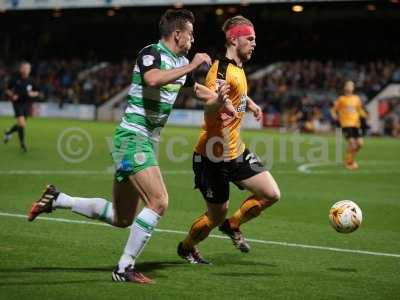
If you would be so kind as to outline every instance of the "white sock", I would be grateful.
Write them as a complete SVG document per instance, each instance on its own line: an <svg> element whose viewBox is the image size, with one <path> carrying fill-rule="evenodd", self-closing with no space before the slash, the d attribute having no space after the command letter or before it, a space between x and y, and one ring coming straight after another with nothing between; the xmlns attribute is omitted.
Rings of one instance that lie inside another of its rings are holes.
<svg viewBox="0 0 400 300"><path fill-rule="evenodd" d="M135 220L130 229L130 234L124 250L124 252L120 259L119 264L119 272L124 272L125 268L129 265L134 265L136 259L140 254L146 245L152 234L161 217L155 212L149 208L145 207L138 215Z"/></svg>
<svg viewBox="0 0 400 300"><path fill-rule="evenodd" d="M72 208L72 207L74 204L75 203L74 198L68 195L63 193L59 193L59 194L55 201L53 201L52 207L55 208Z"/></svg>
<svg viewBox="0 0 400 300"><path fill-rule="evenodd" d="M104 199L100 198L86 198L72 197L64 193L60 193L56 200L53 203L53 208L70 208L72 211L90 218L94 219L98 219L112 225L113 223L113 212L112 203Z"/></svg>

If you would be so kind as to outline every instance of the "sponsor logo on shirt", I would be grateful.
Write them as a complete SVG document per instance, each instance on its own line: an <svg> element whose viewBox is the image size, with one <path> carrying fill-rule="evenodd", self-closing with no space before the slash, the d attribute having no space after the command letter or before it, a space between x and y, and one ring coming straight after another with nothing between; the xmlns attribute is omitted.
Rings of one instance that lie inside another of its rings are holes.
<svg viewBox="0 0 400 300"><path fill-rule="evenodd" d="M144 55L142 59L143 65L147 67L153 65L155 58L154 56L150 55Z"/></svg>

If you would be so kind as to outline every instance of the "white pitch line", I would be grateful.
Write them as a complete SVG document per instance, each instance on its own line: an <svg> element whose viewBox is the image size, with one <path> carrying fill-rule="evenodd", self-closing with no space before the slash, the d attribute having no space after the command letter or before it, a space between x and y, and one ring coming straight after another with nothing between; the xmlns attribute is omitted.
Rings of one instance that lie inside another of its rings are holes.
<svg viewBox="0 0 400 300"><path fill-rule="evenodd" d="M303 164L299 166L298 166L297 170L302 173L311 174L309 173L314 173L314 172L310 170L310 168L322 166L329 165L337 165L337 163L327 162L314 162L316 163L311 163Z"/></svg>
<svg viewBox="0 0 400 300"><path fill-rule="evenodd" d="M112 172L105 170L104 171L98 170L0 170L0 175L95 175L108 174L112 174Z"/></svg>
<svg viewBox="0 0 400 300"><path fill-rule="evenodd" d="M297 167L297 171L302 173L305 174L312 175L331 174L349 174L353 175L358 174L400 174L400 170L381 170L377 169L371 170L366 169L368 170L363 169L362 165L367 164L369 163L362 163L361 165L361 169L355 170L356 171L342 170L321 170L315 171L310 169L323 166L339 166L340 164L332 162L316 162L314 163L309 163L300 165Z"/></svg>
<svg viewBox="0 0 400 300"><path fill-rule="evenodd" d="M321 250L333 252L339 252L370 255L377 256L382 256L400 258L400 254L379 252L360 250L349 249L312 245L293 243L285 242L254 239L248 238L247 241L255 243L276 245L288 247L294 247L299 248ZM66 223L79 224L93 225L98 226L107 226L111 227L111 225L104 223L88 221L76 220L61 218L43 217L39 217L36 219ZM177 234L185 235L188 233L184 231L165 229L155 229L156 232L170 233ZM26 215L10 213L0 212L0 216L7 217L22 218L26 219ZM213 234L209 236L213 238L224 239L229 239L228 237L219 235L213 235Z"/></svg>
<svg viewBox="0 0 400 300"><path fill-rule="evenodd" d="M0 170L0 175L108 175L113 174L113 171L105 170ZM170 174L192 174L192 171L186 170L166 170L161 173Z"/></svg>
<svg viewBox="0 0 400 300"><path fill-rule="evenodd" d="M310 175L345 175L368 174L400 174L400 170L366 170L362 169L354 171L342 170L324 170L312 171L308 169L312 167L320 166L315 163L311 166L309 164L305 165L301 165L295 170L277 170L271 169L271 174L298 174L299 172ZM114 171L102 170L0 170L0 176L9 176L13 175L30 176L61 175L70 175L74 176L85 175L112 175ZM161 170L162 174L167 175L189 175L194 173L188 170Z"/></svg>

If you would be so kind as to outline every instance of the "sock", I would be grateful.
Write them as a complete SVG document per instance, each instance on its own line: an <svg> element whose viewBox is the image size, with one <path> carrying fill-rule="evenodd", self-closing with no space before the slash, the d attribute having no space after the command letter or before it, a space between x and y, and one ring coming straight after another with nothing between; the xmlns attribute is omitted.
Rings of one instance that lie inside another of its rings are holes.
<svg viewBox="0 0 400 300"><path fill-rule="evenodd" d="M19 126L16 124L15 124L6 132L7 136L9 134L15 133L13 132L17 131Z"/></svg>
<svg viewBox="0 0 400 300"><path fill-rule="evenodd" d="M207 214L204 214L198 218L193 222L190 230L188 235L183 241L183 247L186 249L191 249L207 237L211 231L215 226L208 217Z"/></svg>
<svg viewBox="0 0 400 300"><path fill-rule="evenodd" d="M233 214L231 218L228 219L229 224L232 229L239 229L240 225L247 222L256 217L260 215L263 210L273 204L273 201L259 200L254 198L254 194L245 200L242 204L240 208Z"/></svg>
<svg viewBox="0 0 400 300"><path fill-rule="evenodd" d="M64 193L60 193L56 200L53 203L53 208L70 208L74 212L87 217L94 219L98 219L112 225L113 223L113 212L112 203L104 199L100 198L86 198L72 197Z"/></svg>
<svg viewBox="0 0 400 300"><path fill-rule="evenodd" d="M351 164L353 163L354 155L353 151L349 150L347 150L346 157L346 164Z"/></svg>
<svg viewBox="0 0 400 300"><path fill-rule="evenodd" d="M130 229L130 234L124 250L123 254L120 259L119 264L119 272L124 272L125 268L129 265L134 266L135 261L142 251L146 245L150 238L161 217L155 212L149 208L145 207L137 216L135 220Z"/></svg>
<svg viewBox="0 0 400 300"><path fill-rule="evenodd" d="M20 142L21 145L24 145L25 144L24 139L24 127L22 127L18 126L18 135Z"/></svg>

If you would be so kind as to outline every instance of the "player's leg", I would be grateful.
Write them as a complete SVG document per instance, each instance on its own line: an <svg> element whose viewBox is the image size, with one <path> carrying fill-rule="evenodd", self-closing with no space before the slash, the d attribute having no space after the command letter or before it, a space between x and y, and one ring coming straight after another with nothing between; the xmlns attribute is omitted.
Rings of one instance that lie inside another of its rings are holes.
<svg viewBox="0 0 400 300"><path fill-rule="evenodd" d="M19 128L17 123L15 124L7 130L4 131L3 141L6 145L12 137L12 135L13 133L18 131L18 127Z"/></svg>
<svg viewBox="0 0 400 300"><path fill-rule="evenodd" d="M127 211L125 205L131 205L129 201L136 198L137 193L129 179L129 175L139 171L146 166L144 162L141 164L133 164L137 146L136 136L129 132L117 129L114 138L113 158L117 168L113 188L113 194L114 204L102 198L88 198L72 196L58 191L54 185L47 186L41 197L33 204L28 216L28 220L32 221L39 215L44 212L49 213L58 208L69 209L74 212L93 219L98 219L115 226L124 227L131 225L134 216L128 208ZM119 203L117 214L121 217L114 221L114 207L115 203ZM150 159L150 165L155 163L153 155L147 155ZM129 218L124 215L126 210L131 217ZM151 146L146 153L150 153ZM124 203L127 198L128 204ZM147 145L144 142L140 144Z"/></svg>
<svg viewBox="0 0 400 300"><path fill-rule="evenodd" d="M22 115L17 117L18 130L18 134L20 145L22 150L26 152L27 150L25 142L25 135L26 119L24 115Z"/></svg>
<svg viewBox="0 0 400 300"><path fill-rule="evenodd" d="M162 176L159 167L155 166L151 166L129 177L130 182L137 192L139 197L145 202L145 206L136 217L130 229L130 234L122 255L116 269L113 273L113 281L134 281L142 283L149 283L151 280L143 276L143 282L139 280L133 280L129 274L134 271L135 262L137 258L143 250L150 238L161 217L167 208L168 204L168 196ZM116 203L116 219L123 218L118 222L124 222L124 218L128 218L130 213L134 216L131 212L126 212L123 207Z"/></svg>
<svg viewBox="0 0 400 300"><path fill-rule="evenodd" d="M256 217L265 209L269 207L275 203L279 200L281 196L279 188L275 180L269 171L265 171L247 179L238 182L238 184L253 194L245 200L240 207L229 220L231 227L235 228L239 228L243 224Z"/></svg>
<svg viewBox="0 0 400 300"><path fill-rule="evenodd" d="M112 216L112 225L118 227L124 228L132 225L134 219L137 213L138 209L140 205L140 195L130 181L130 180L120 182L114 181L113 186L113 200L111 204L110 204Z"/></svg>
<svg viewBox="0 0 400 300"><path fill-rule="evenodd" d="M241 225L257 217L266 209L278 201L281 197L279 188L273 176L268 171L264 171L249 178L236 182L238 185L252 193L252 195L245 199L240 208L228 219L219 227L220 231L228 235L236 248L243 252L249 252L250 248L243 235L240 229Z"/></svg>
<svg viewBox="0 0 400 300"><path fill-rule="evenodd" d="M177 254L190 263L204 264L208 262L203 259L196 247L198 244L208 236L212 229L221 224L224 220L228 209L229 189L229 184L223 164L213 163L206 158L196 154L193 155L193 169L195 176L195 185L201 192L207 204L207 211L199 217L193 221L190 229L185 239L178 244Z"/></svg>
<svg viewBox="0 0 400 300"><path fill-rule="evenodd" d="M190 263L195 264L209 264L209 262L203 259L200 253L196 247L200 242L207 238L212 230L224 222L228 208L228 200L224 203L213 203L207 202L207 212L202 215L194 220L188 233L184 240L179 243L177 252L179 256L183 258Z"/></svg>
<svg viewBox="0 0 400 300"><path fill-rule="evenodd" d="M353 136L353 131L351 127L342 127L342 132L344 137L346 141L346 150L345 161L344 163L346 168L353 165L354 157L355 142Z"/></svg>
<svg viewBox="0 0 400 300"><path fill-rule="evenodd" d="M132 224L138 210L140 197L139 193L129 179L119 182L115 179L113 189L113 210L114 214L113 225L119 227L126 227ZM153 281L136 270L134 266L134 259L129 254L125 257L125 252L121 257L119 262L112 273L112 277L113 281L118 281L142 283L150 283ZM136 240L141 240L138 236ZM122 265L120 269L120 264Z"/></svg>
<svg viewBox="0 0 400 300"><path fill-rule="evenodd" d="M359 151L360 151L364 144L363 138L362 138L358 135L352 138L351 152L351 156L352 158L350 162L346 162L346 168L350 170L354 170L358 169L358 165L356 161L355 162L355 157L356 157Z"/></svg>
<svg viewBox="0 0 400 300"><path fill-rule="evenodd" d="M347 138L346 156L345 165L348 169L352 170L357 168L357 166L354 160L355 155L358 147L356 138L355 138L352 136Z"/></svg>
<svg viewBox="0 0 400 300"><path fill-rule="evenodd" d="M14 125L4 132L4 134L3 139L4 143L8 143L8 141L12 138L12 134L15 132L18 132L19 128L18 119L20 116L23 116L23 113L21 105L14 103L13 102L13 106L15 117L17 122Z"/></svg>
<svg viewBox="0 0 400 300"><path fill-rule="evenodd" d="M72 196L58 191L54 185L48 185L38 200L33 203L28 215L28 220L33 221L38 216L43 213L50 213L57 209L69 209L73 212L87 217L93 219L97 219L106 222L106 223L120 227L125 227L131 224L125 225L118 222L114 225L114 216L113 203L102 198L88 198ZM118 186L119 194L127 195L134 195L134 191L128 182L124 183L119 183Z"/></svg>
<svg viewBox="0 0 400 300"><path fill-rule="evenodd" d="M361 150L361 149L364 145L364 139L361 137L359 137L355 139L356 143L355 155L356 154Z"/></svg>

